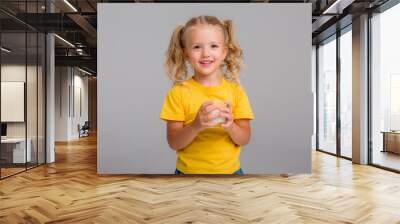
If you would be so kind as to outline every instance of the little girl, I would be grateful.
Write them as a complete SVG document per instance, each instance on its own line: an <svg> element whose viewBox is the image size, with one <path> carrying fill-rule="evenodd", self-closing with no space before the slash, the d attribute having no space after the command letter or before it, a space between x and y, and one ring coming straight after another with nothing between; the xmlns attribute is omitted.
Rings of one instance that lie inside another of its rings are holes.
<svg viewBox="0 0 400 224"><path fill-rule="evenodd" d="M238 77L242 60L242 51L235 38L232 21L228 20L222 22L213 16L201 16L190 19L184 26L177 26L172 35L166 57L166 70L174 84L167 94L159 117L167 122L167 138L169 146L177 152L176 174L243 174L239 161L240 147L248 143L251 135L250 122L254 117L247 95L239 83ZM188 73L189 65L194 73L191 77Z"/></svg>

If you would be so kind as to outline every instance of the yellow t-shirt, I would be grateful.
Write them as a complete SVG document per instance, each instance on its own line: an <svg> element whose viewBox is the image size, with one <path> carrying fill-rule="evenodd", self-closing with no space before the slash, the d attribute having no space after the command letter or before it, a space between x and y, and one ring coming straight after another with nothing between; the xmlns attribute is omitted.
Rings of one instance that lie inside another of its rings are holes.
<svg viewBox="0 0 400 224"><path fill-rule="evenodd" d="M196 118L198 110L205 101L212 100L229 100L232 104L232 112L234 119L254 119L251 107L246 93L240 85L228 81L223 78L220 86L205 87L192 78L180 84L174 85L167 94L159 117L164 120L179 121L183 121L185 126L190 123ZM188 145L184 148L177 151L177 159L176 168L180 171L186 174L232 174L240 168L240 163L239 159L240 153L240 147L234 143L227 132L221 126L216 126L204 130L198 134L196 138Z"/></svg>

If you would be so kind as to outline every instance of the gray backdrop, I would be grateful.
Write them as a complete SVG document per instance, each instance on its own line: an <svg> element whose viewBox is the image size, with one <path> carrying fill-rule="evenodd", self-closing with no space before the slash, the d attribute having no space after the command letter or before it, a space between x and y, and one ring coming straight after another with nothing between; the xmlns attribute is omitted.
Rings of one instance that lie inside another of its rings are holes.
<svg viewBox="0 0 400 224"><path fill-rule="evenodd" d="M245 66L241 74L241 81L248 94L256 119L251 122L252 130L251 143L242 148L241 162L244 173L261 174L284 173L311 173L311 140L313 125L313 101L311 87L311 4L266 4L262 3L244 4L168 4L164 3L158 4L147 3L139 4L118 4L102 3L98 8L98 173L103 174L172 174L175 169L176 154L168 146L166 138L166 123L158 118L165 95L171 85L163 67L164 57L173 29L179 24L183 24L191 17L205 14L217 16L221 19L233 19L238 39L244 51Z"/></svg>

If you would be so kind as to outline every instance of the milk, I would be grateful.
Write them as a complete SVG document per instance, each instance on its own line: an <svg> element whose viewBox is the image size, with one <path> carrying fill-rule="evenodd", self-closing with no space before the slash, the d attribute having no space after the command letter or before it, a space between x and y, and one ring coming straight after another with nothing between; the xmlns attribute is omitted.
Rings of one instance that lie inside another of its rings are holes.
<svg viewBox="0 0 400 224"><path fill-rule="evenodd" d="M226 121L226 119L221 117L218 117L210 120L212 121L210 122L218 124L223 123L227 122ZM212 115L218 116L221 112L221 110L217 108L213 110L209 113ZM225 106L225 103L224 102L219 100L215 100L214 103L215 104L220 106L223 107Z"/></svg>

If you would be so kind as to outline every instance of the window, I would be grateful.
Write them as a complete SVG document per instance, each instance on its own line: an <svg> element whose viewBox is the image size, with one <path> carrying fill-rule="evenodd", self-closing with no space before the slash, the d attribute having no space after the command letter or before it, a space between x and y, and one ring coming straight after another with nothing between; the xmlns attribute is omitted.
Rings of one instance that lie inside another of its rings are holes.
<svg viewBox="0 0 400 224"><path fill-rule="evenodd" d="M352 38L351 25L342 32L340 39L340 119L341 123L340 127L341 141L340 154L345 157L352 158Z"/></svg>
<svg viewBox="0 0 400 224"><path fill-rule="evenodd" d="M319 45L318 52L318 108L318 149L332 153L336 153L336 40L336 36L333 36L323 44Z"/></svg>
<svg viewBox="0 0 400 224"><path fill-rule="evenodd" d="M372 43L371 55L372 60L371 69L371 122L372 152L371 156L373 164L397 170L400 170L400 149L398 152L395 150L400 148L400 133L393 133L390 131L400 130L400 65L399 61L400 43L400 30L397 28L400 23L400 4L399 4L381 13L372 15L371 24ZM394 150L387 148L393 146Z"/></svg>

